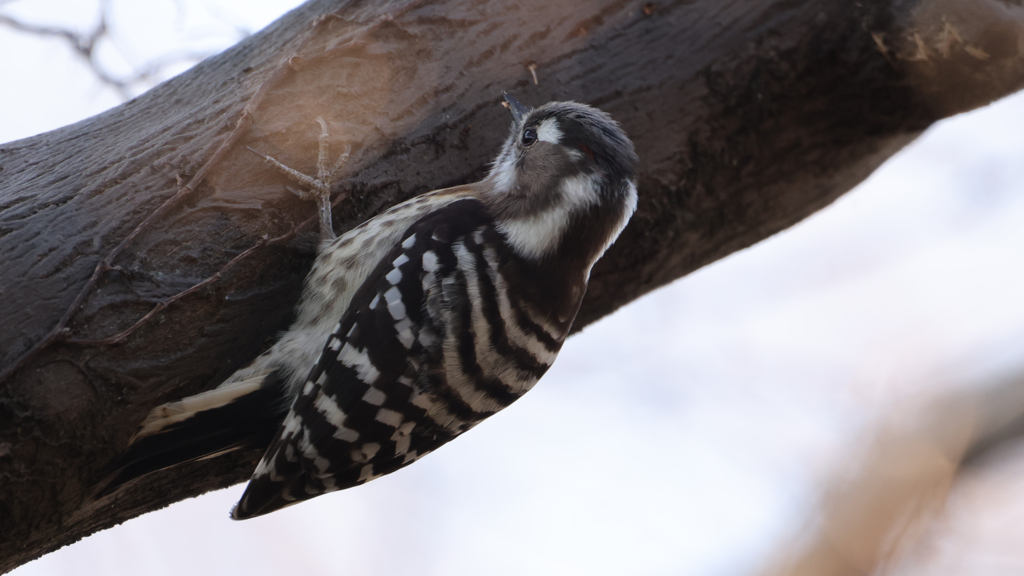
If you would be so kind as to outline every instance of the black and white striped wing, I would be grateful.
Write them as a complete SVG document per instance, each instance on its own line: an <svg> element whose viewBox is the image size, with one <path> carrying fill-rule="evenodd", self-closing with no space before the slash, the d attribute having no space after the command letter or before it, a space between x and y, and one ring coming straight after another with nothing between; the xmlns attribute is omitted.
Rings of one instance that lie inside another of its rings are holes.
<svg viewBox="0 0 1024 576"><path fill-rule="evenodd" d="M538 325L506 331L500 309L511 306L499 269L503 257L500 239L483 207L475 200L461 200L414 224L399 246L388 255L359 291L337 327L232 514L237 519L260 515L324 493L354 486L401 468L433 450L514 401L536 382L553 361L565 334L551 334Z"/></svg>

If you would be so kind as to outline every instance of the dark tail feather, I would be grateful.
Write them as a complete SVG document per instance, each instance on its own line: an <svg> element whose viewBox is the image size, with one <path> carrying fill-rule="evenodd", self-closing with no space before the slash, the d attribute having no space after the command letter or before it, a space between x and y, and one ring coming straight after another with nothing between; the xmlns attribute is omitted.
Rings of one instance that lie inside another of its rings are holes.
<svg viewBox="0 0 1024 576"><path fill-rule="evenodd" d="M126 453L111 465L111 471L99 485L94 498L102 498L135 478L182 463L209 458L235 450L264 447L270 444L287 411L281 381L273 374L243 381L155 408L140 426Z"/></svg>
<svg viewBox="0 0 1024 576"><path fill-rule="evenodd" d="M278 485L268 490L267 486L259 486L254 490L252 480L241 498L231 511L231 518L235 520L244 520L267 514L292 505L297 504L322 494L322 492L308 493L304 490L306 481L303 475L292 479L283 487Z"/></svg>

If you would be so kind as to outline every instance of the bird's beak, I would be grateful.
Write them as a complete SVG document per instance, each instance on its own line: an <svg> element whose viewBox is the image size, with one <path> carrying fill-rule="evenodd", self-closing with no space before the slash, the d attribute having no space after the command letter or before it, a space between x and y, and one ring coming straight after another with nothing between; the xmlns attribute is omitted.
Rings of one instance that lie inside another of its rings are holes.
<svg viewBox="0 0 1024 576"><path fill-rule="evenodd" d="M511 111L515 123L520 124L524 118L528 115L531 109L525 106L513 97L507 93L503 92L503 96L505 101L505 106Z"/></svg>

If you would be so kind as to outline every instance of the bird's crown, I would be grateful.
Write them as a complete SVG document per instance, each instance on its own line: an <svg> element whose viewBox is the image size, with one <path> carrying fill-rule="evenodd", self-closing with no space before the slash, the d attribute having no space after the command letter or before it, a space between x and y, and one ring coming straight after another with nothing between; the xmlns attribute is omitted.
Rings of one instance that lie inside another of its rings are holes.
<svg viewBox="0 0 1024 576"><path fill-rule="evenodd" d="M552 102L531 110L506 93L505 102L514 117L510 132L485 181L485 199L491 208L499 227L519 254L527 258L536 260L554 252L572 223L588 212L604 212L608 217L592 218L595 222L608 222L608 236L614 238L633 211L636 203L635 172L637 157L631 142L619 125L605 112L578 102Z"/></svg>

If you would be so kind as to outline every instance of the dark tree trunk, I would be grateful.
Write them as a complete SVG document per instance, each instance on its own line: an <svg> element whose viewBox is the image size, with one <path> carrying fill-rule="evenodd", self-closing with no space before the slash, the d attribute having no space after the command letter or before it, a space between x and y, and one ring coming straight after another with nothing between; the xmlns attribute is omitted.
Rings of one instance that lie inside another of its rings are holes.
<svg viewBox="0 0 1024 576"><path fill-rule="evenodd" d="M308 171L315 164L319 116L328 122L336 147L352 145L352 159L337 183L336 227L342 232L393 204L423 191L478 179L501 144L509 119L499 104L502 89L533 105L554 99L576 99L604 108L623 124L641 155L639 211L617 244L595 270L577 328L674 279L796 223L836 199L936 120L989 102L1024 86L1024 9L1009 0L807 0L686 0L675 2L454 0L443 3L350 3L314 0L247 40L129 103L74 125L0 147L0 505L0 570L7 570L84 536L175 501L247 479L259 454L236 454L149 476L113 499L91 503L89 492L148 411L157 404L211 387L262 350L286 324L311 259L313 207L285 191L285 181L246 149L246 145Z"/></svg>

